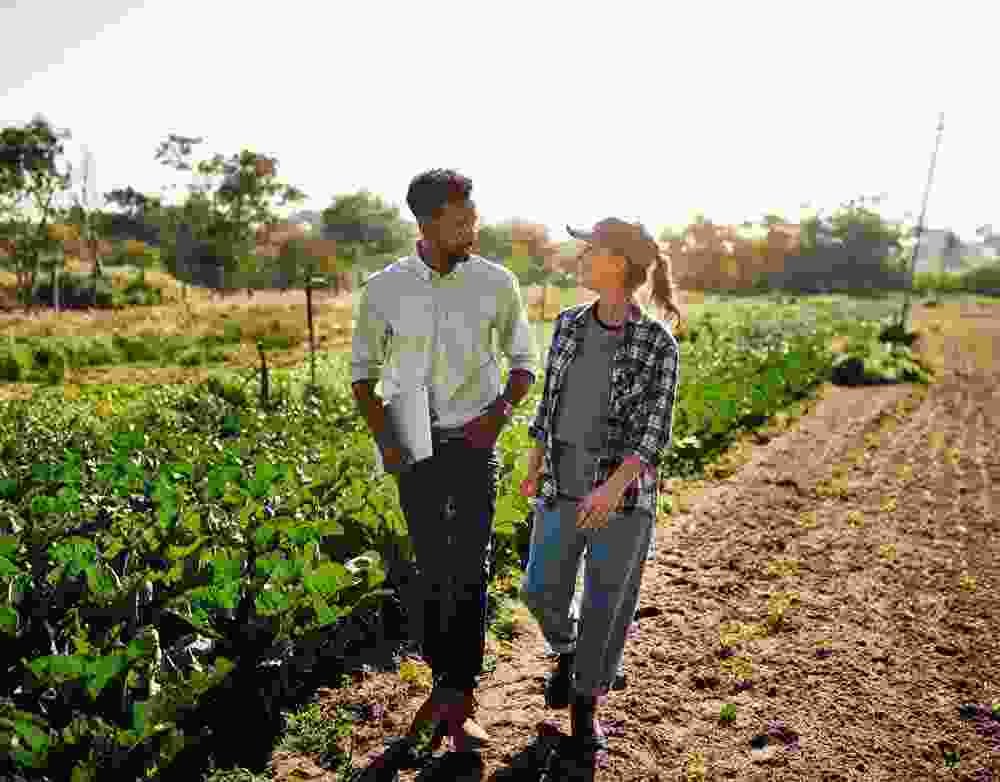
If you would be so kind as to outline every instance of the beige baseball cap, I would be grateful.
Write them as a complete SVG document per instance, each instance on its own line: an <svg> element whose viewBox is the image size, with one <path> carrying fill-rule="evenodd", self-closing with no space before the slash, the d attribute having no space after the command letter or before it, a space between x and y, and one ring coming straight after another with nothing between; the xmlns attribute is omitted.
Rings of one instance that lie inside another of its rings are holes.
<svg viewBox="0 0 1000 782"><path fill-rule="evenodd" d="M641 268L646 268L657 260L660 247L641 223L629 223L617 218L610 217L597 222L589 231L567 227L568 233L574 238L598 245L614 253L625 256L629 262Z"/></svg>

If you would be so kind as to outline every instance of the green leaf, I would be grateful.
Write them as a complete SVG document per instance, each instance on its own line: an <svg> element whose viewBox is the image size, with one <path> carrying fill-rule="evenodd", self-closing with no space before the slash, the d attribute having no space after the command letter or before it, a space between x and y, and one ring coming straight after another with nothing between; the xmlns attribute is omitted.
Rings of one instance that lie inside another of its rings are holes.
<svg viewBox="0 0 1000 782"><path fill-rule="evenodd" d="M185 513L182 519L182 526L197 535L200 535L202 530L202 522L200 512L191 510Z"/></svg>
<svg viewBox="0 0 1000 782"><path fill-rule="evenodd" d="M56 502L54 498L44 495L36 495L32 500L30 506L31 514L40 516L48 514L54 511Z"/></svg>
<svg viewBox="0 0 1000 782"><path fill-rule="evenodd" d="M335 607L331 607L321 596L317 595L313 597L313 607L316 613L316 621L319 626L324 626L336 622L340 615L339 610Z"/></svg>
<svg viewBox="0 0 1000 782"><path fill-rule="evenodd" d="M0 605L0 630L8 634L13 635L16 633L18 621L18 615L16 611L12 606L6 605Z"/></svg>
<svg viewBox="0 0 1000 782"><path fill-rule="evenodd" d="M11 499L16 496L18 484L16 480L12 479L0 479L0 498L5 499Z"/></svg>
<svg viewBox="0 0 1000 782"><path fill-rule="evenodd" d="M96 782L96 774L92 766L86 761L80 761L72 770L70 782Z"/></svg>
<svg viewBox="0 0 1000 782"><path fill-rule="evenodd" d="M342 524L333 519L329 519L322 522L318 525L318 531L323 536L331 536L344 534L344 528Z"/></svg>
<svg viewBox="0 0 1000 782"><path fill-rule="evenodd" d="M144 701L137 701L133 703L132 710L132 729L141 735L145 735L147 723L147 718L150 711L150 700Z"/></svg>
<svg viewBox="0 0 1000 782"><path fill-rule="evenodd" d="M241 576L242 563L238 559L227 557L220 557L212 560L213 578L213 584L218 586L240 581Z"/></svg>
<svg viewBox="0 0 1000 782"><path fill-rule="evenodd" d="M260 592L255 599L255 606L260 614L266 616L274 615L286 611L290 605L290 599L286 592L270 589Z"/></svg>
<svg viewBox="0 0 1000 782"><path fill-rule="evenodd" d="M129 659L124 655L119 653L98 657L90 661L88 665L88 690L93 697L97 696L105 686L127 669L129 665Z"/></svg>
<svg viewBox="0 0 1000 782"><path fill-rule="evenodd" d="M254 538L255 545L259 547L263 547L268 545L278 532L273 525L265 524L256 530Z"/></svg>
<svg viewBox="0 0 1000 782"><path fill-rule="evenodd" d="M28 667L35 675L40 677L48 675L60 678L74 678L84 675L87 663L87 658L79 655L51 655L36 658L29 663Z"/></svg>
<svg viewBox="0 0 1000 782"><path fill-rule="evenodd" d="M43 755L48 749L50 741L48 733L44 731L30 721L22 719L15 719L13 727L17 734L23 738L28 744L34 754L39 755Z"/></svg>
<svg viewBox="0 0 1000 782"><path fill-rule="evenodd" d="M145 659L150 659L154 654L158 644L157 637L151 633L147 633L134 639L129 643L125 653L128 660Z"/></svg>
<svg viewBox="0 0 1000 782"><path fill-rule="evenodd" d="M107 595L115 592L117 585L112 576L103 565L87 566L85 570L89 590L96 595Z"/></svg>
<svg viewBox="0 0 1000 782"><path fill-rule="evenodd" d="M175 463L165 466L165 472L174 480L179 480L182 478L192 479L194 469L192 463Z"/></svg>
<svg viewBox="0 0 1000 782"><path fill-rule="evenodd" d="M0 555L0 578L9 578L19 573L20 569L5 556Z"/></svg>
<svg viewBox="0 0 1000 782"><path fill-rule="evenodd" d="M174 560L182 560L193 555L210 540L206 537L199 536L194 542L186 546L178 546L172 545L168 546L167 553L168 558Z"/></svg>
<svg viewBox="0 0 1000 782"><path fill-rule="evenodd" d="M288 530L287 534L290 542L294 545L301 546L311 542L320 542L322 535L321 531L313 523L300 524Z"/></svg>
<svg viewBox="0 0 1000 782"><path fill-rule="evenodd" d="M14 536L0 536L0 556L12 559L15 557L19 547L19 539Z"/></svg>
<svg viewBox="0 0 1000 782"><path fill-rule="evenodd" d="M352 579L349 571L344 565L334 562L324 562L311 572L306 573L304 580L305 587L309 592L327 596L332 596L351 583Z"/></svg>

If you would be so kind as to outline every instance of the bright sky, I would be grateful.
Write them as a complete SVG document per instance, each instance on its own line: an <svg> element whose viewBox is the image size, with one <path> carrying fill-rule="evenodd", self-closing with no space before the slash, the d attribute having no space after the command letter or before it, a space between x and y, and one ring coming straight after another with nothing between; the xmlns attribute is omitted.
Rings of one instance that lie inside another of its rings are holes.
<svg viewBox="0 0 1000 782"><path fill-rule="evenodd" d="M928 210L928 226L953 228L969 241L983 222L1000 229L1000 69L996 57L1000 3L978 0L928 4L889 0L843 0L837 3L626 0L590 4L560 0L507 0L501 3L437 0L409 3L192 0L0 0L0 123L27 121L36 110L75 134L70 149L85 141L95 154L99 191L130 185L147 193L183 179L152 159L157 146L170 132L206 137L199 154L233 153L245 145L279 158L279 177L309 194L308 208L323 209L334 195L366 187L403 208L409 178L426 167L454 167L470 176L484 222L519 216L547 224L557 239L565 238L564 224L587 225L608 215L641 220L652 230L685 223L698 210L717 222L742 222L774 209L797 221L803 201L827 208L858 194L888 193L882 209L891 216L919 213L940 110L945 112L945 129Z"/></svg>

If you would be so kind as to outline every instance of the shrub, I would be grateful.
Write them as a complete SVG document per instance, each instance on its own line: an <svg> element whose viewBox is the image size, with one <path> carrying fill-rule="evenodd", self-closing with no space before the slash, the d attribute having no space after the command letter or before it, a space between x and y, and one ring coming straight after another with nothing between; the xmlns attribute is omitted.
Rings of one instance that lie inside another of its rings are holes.
<svg viewBox="0 0 1000 782"><path fill-rule="evenodd" d="M85 273L67 272L60 275L59 289L60 293L60 307L69 309L90 307L94 305L94 283L92 275ZM32 293L32 301L43 306L54 306L54 299L51 274L42 274L37 278ZM96 307L101 308L111 308L114 303L114 293L111 285L103 276L97 279L97 298Z"/></svg>
<svg viewBox="0 0 1000 782"><path fill-rule="evenodd" d="M65 371L68 363L66 353L58 343L38 344L33 348L32 357L34 367L37 372L46 382L53 383L61 382L65 375Z"/></svg>
<svg viewBox="0 0 1000 782"><path fill-rule="evenodd" d="M177 359L178 364L185 367L198 366L205 363L206 356L204 348L198 347L193 347L184 350L178 354Z"/></svg>
<svg viewBox="0 0 1000 782"><path fill-rule="evenodd" d="M136 276L130 280L122 292L126 304L133 306L143 306L158 305L162 303L162 293L160 289L151 285L141 276Z"/></svg>
<svg viewBox="0 0 1000 782"><path fill-rule="evenodd" d="M249 406L250 398L243 385L231 380L226 380L214 376L207 378L204 384L205 389L210 393L228 402L238 408L245 408Z"/></svg>
<svg viewBox="0 0 1000 782"><path fill-rule="evenodd" d="M21 345L11 343L4 345L0 345L0 380L11 382L17 382L27 378L33 367L33 358L30 350Z"/></svg>
<svg viewBox="0 0 1000 782"><path fill-rule="evenodd" d="M147 337L137 337L114 335L112 339L114 346L124 358L126 363L132 363L150 361L158 361L161 356L161 346L158 341Z"/></svg>

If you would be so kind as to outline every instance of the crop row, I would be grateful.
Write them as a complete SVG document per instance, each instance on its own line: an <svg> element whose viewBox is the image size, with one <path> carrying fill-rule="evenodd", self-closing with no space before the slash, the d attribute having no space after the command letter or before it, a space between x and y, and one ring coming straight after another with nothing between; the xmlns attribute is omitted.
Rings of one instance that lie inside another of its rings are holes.
<svg viewBox="0 0 1000 782"><path fill-rule="evenodd" d="M406 602L403 586L411 557L393 481L371 481L372 445L343 381L343 355L322 361L327 386L304 395L280 392L264 407L258 404L254 378L223 374L197 387L160 387L133 393L103 389L68 395L58 385L0 408L0 703L0 744L10 751L0 775L18 773L53 779L136 778L179 762L181 755L205 740L197 714L221 690L248 686L272 661L286 681L344 651L334 641L352 619L394 600ZM876 339L880 323L858 309L877 305L833 300L813 303L734 303L705 309L681 334L682 374L674 426L674 446L663 468L664 475L694 474L744 430L755 427L830 377L835 337L863 347ZM500 441L501 472L496 514L495 577L509 577L527 540L528 503L517 491L526 465L527 423L534 413L542 383L537 384Z"/></svg>

